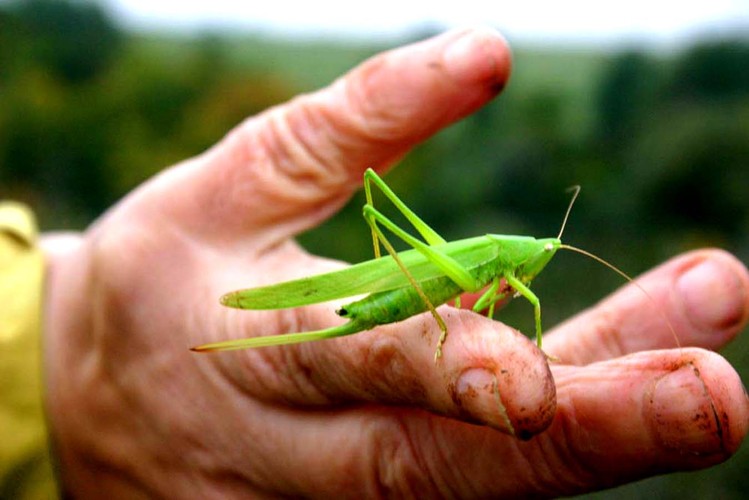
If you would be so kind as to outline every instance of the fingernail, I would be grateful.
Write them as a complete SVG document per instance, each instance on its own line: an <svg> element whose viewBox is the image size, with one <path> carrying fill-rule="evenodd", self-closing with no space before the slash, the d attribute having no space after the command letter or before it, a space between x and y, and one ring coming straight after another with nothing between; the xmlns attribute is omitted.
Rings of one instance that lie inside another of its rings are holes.
<svg viewBox="0 0 749 500"><path fill-rule="evenodd" d="M456 403L472 418L514 436L514 430L501 397L497 379L494 373L484 369L475 368L467 370L460 375L457 385L457 398Z"/></svg>
<svg viewBox="0 0 749 500"><path fill-rule="evenodd" d="M510 55L503 38L497 32L488 28L467 30L457 38L450 43L443 56L445 67L457 82L467 84L482 82L495 83L497 93L504 85L508 77L509 62L502 60Z"/></svg>
<svg viewBox="0 0 749 500"><path fill-rule="evenodd" d="M687 313L695 326L700 327L725 329L735 325L742 320L744 303L746 302L746 291L741 281L735 275L727 264L716 259L706 259L683 274L678 280L677 287L682 296Z"/></svg>
<svg viewBox="0 0 749 500"><path fill-rule="evenodd" d="M691 365L686 365L657 380L651 402L652 416L659 441L665 448L683 453L706 455L720 452L723 447L721 429L716 417L713 402L695 368Z"/></svg>

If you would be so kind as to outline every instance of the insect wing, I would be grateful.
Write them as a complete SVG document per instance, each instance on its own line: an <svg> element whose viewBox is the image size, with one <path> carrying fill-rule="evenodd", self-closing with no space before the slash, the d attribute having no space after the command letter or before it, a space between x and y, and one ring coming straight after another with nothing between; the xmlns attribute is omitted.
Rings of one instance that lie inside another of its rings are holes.
<svg viewBox="0 0 749 500"><path fill-rule="evenodd" d="M392 258L388 256L360 263L344 269L267 286L230 292L221 298L221 303L230 307L261 310L290 308L358 295L380 292L409 286L409 281ZM496 257L497 249L495 244L484 237L477 237L448 243L434 247L454 258L468 269L475 267ZM423 255L416 250L406 250L398 255L417 282L444 276L443 272Z"/></svg>

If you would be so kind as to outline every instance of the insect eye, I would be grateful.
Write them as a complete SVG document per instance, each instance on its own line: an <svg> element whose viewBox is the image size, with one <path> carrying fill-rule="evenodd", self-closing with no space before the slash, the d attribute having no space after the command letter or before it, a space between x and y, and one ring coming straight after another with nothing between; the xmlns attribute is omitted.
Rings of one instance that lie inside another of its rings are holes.
<svg viewBox="0 0 749 500"><path fill-rule="evenodd" d="M544 247L544 251L549 252L553 250L553 245L551 243L547 243Z"/></svg>

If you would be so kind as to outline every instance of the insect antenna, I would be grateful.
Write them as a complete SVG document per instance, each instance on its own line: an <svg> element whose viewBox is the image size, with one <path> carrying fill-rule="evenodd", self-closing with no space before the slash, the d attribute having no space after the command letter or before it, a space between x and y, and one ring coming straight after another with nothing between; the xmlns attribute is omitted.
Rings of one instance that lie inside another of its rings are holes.
<svg viewBox="0 0 749 500"><path fill-rule="evenodd" d="M676 343L677 347L681 348L680 342L673 326L663 310L657 306L657 303L650 293L634 279L626 273L612 264L600 257L585 250L569 245L561 244L559 248L569 250L586 256L600 263L621 276L626 280L635 286L644 293L647 298L652 302L660 316L664 319Z"/></svg>
<svg viewBox="0 0 749 500"><path fill-rule="evenodd" d="M574 185L565 190L568 192L573 192L573 194L564 217L557 239L561 239L568 219L572 208L581 189L580 185Z"/></svg>

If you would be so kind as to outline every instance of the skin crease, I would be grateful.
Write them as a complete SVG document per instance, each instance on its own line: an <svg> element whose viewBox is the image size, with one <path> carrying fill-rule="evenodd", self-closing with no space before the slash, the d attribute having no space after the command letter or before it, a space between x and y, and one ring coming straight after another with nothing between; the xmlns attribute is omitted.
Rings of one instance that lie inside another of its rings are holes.
<svg viewBox="0 0 749 500"><path fill-rule="evenodd" d="M548 333L545 351L561 360L550 365L532 341L509 328L467 311L440 307L450 331L441 361L432 358L439 331L428 314L345 338L308 344L207 355L191 353L188 348L205 342L319 328L339 321L329 304L279 312L244 312L219 307L218 296L227 291L325 271L343 265L308 255L291 240L296 233L317 224L335 212L359 186L364 168L374 165L381 173L420 141L481 107L500 91L510 75L510 54L504 39L489 29L459 30L377 56L326 88L246 120L212 149L146 182L81 234L48 235L44 241L49 263L45 316L46 407L63 489L79 498L137 497L206 498L303 496L334 497L427 497L556 496L594 490L669 471L703 468L729 458L747 434L749 403L736 371L713 350L727 343L746 325L749 312L749 273L739 261L721 250L700 250L679 256L648 273L641 281L653 300L630 285ZM673 326L681 345L677 347L664 315Z"/></svg>

